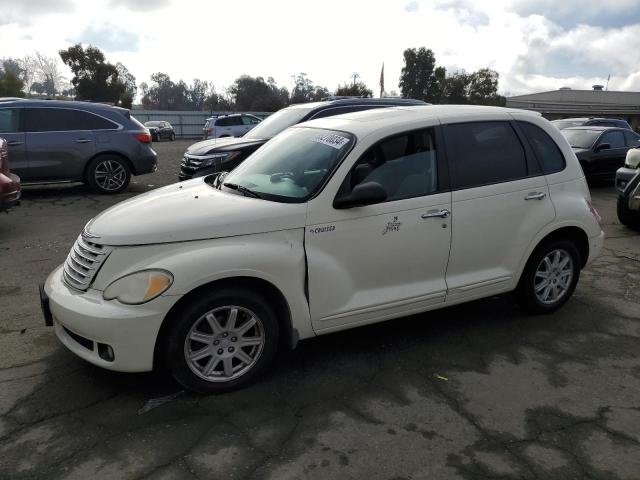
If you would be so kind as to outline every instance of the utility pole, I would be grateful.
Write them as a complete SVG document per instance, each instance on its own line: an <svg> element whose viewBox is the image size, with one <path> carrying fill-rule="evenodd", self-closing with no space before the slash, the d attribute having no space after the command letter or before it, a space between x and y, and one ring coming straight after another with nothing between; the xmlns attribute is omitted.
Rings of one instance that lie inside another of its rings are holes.
<svg viewBox="0 0 640 480"><path fill-rule="evenodd" d="M357 85L356 84L357 79L361 77L360 76L357 72L353 72L350 76L353 80L353 86Z"/></svg>

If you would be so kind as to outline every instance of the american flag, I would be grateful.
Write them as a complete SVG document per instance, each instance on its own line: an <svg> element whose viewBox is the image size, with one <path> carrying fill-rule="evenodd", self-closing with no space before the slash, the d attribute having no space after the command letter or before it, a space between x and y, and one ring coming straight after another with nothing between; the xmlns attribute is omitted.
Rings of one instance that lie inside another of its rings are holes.
<svg viewBox="0 0 640 480"><path fill-rule="evenodd" d="M384 64L383 62L380 77L380 97L382 97L384 93Z"/></svg>

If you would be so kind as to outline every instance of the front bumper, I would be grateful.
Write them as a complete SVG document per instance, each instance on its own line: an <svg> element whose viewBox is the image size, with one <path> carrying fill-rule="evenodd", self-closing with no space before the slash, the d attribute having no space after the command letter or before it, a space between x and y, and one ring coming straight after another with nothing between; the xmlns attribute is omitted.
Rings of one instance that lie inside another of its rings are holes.
<svg viewBox="0 0 640 480"><path fill-rule="evenodd" d="M88 362L107 369L128 372L142 372L152 370L157 336L161 325L168 312L181 296L161 296L143 305L124 305L115 300L109 301L104 300L101 291L90 289L85 292L75 290L67 286L62 277L62 265L51 273L45 282L44 291L57 337L71 351ZM113 361L105 360L100 354L100 349L109 346L113 352Z"/></svg>
<svg viewBox="0 0 640 480"><path fill-rule="evenodd" d="M639 172L639 170L625 167L621 167L616 171L615 182L615 187L620 193L624 192L626 188L629 183Z"/></svg>

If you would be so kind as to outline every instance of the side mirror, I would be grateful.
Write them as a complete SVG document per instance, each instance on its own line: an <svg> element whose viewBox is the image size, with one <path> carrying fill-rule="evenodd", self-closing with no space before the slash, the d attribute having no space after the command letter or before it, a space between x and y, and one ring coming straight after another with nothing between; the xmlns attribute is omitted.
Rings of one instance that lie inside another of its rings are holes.
<svg viewBox="0 0 640 480"><path fill-rule="evenodd" d="M343 209L374 204L384 202L387 198L387 194L384 188L378 182L366 182L355 186L351 193L349 193L337 196L333 203L334 208L339 209Z"/></svg>
<svg viewBox="0 0 640 480"><path fill-rule="evenodd" d="M598 144L595 149L595 152L599 152L603 150L607 150L611 148L611 145L608 143L600 143L602 144Z"/></svg>

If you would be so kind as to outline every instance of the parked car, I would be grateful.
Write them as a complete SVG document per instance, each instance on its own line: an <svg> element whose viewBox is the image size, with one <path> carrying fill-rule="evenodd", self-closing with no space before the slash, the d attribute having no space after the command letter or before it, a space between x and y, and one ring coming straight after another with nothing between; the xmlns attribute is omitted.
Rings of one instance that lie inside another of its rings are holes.
<svg viewBox="0 0 640 480"><path fill-rule="evenodd" d="M606 127L569 127L561 131L573 149L587 177L591 179L602 178L614 178L617 169L623 165L628 149L640 146L640 135L627 129Z"/></svg>
<svg viewBox="0 0 640 480"><path fill-rule="evenodd" d="M0 138L0 212L5 211L14 206L19 204L21 192L20 179L18 176L10 172L8 153L8 146L6 141L4 138Z"/></svg>
<svg viewBox="0 0 640 480"><path fill-rule="evenodd" d="M172 126L169 122L163 121L149 121L144 123L144 125L149 131L154 141L159 141L163 139L167 139L171 141L175 141L175 132Z"/></svg>
<svg viewBox="0 0 640 480"><path fill-rule="evenodd" d="M263 373L279 348L292 347L301 339L426 311L515 290L522 304L532 312L549 313L561 307L574 291L582 268L600 252L605 238L582 171L566 140L557 129L536 113L492 107L442 105L360 112L307 122L285 130L224 178L211 176L165 187L116 205L87 223L65 262L48 276L42 295L44 318L67 348L91 363L116 371L147 371L162 361L182 386L202 393L219 392L246 385Z"/></svg>
<svg viewBox="0 0 640 480"><path fill-rule="evenodd" d="M156 171L157 155L151 147L151 136L148 130L125 109L107 105L84 102L45 100L11 100L0 99L0 133L8 142L12 169L21 179L23 183L47 183L77 181L84 182L100 193L117 193L127 188L132 175L140 175Z"/></svg>
<svg viewBox="0 0 640 480"><path fill-rule="evenodd" d="M251 154L273 137L290 126L308 120L357 111L393 106L412 105L426 105L423 101L407 99L391 98L374 99L368 98L346 98L334 100L294 105L283 109L269 116L250 132L241 138L228 138L224 140L212 140L199 142L190 146L184 155L178 178L183 180L225 171L230 171L242 162Z"/></svg>
<svg viewBox="0 0 640 480"><path fill-rule="evenodd" d="M203 130L203 139L233 137L241 137L257 125L262 121L259 117L249 114L231 114L207 118Z"/></svg>
<svg viewBox="0 0 640 480"><path fill-rule="evenodd" d="M622 128L630 130L633 130L627 121L621 119L609 118L583 117L585 118L570 118L554 120L551 123L561 130L572 127L581 126L591 126L614 127Z"/></svg>
<svg viewBox="0 0 640 480"><path fill-rule="evenodd" d="M620 222L628 227L640 230L640 148L629 149L626 156L625 165L616 171L616 180L615 184L618 192L617 213Z"/></svg>

